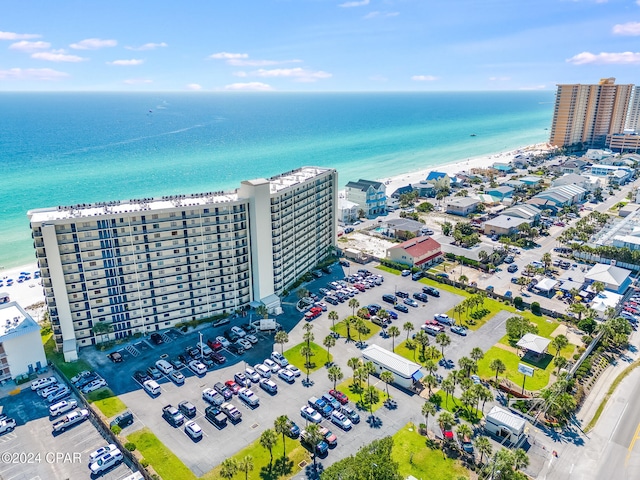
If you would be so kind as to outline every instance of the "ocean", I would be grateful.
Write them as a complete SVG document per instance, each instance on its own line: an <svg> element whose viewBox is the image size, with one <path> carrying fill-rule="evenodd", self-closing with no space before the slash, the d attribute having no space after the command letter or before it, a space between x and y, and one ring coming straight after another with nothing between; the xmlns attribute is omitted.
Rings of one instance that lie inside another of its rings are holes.
<svg viewBox="0 0 640 480"><path fill-rule="evenodd" d="M26 212L30 209L72 204L232 189L245 179L269 177L307 164L337 168L341 186L357 178L377 179L483 155L498 153L531 144L547 141L553 112L554 91L528 92L343 93L0 93L0 267L8 268L35 261Z"/></svg>

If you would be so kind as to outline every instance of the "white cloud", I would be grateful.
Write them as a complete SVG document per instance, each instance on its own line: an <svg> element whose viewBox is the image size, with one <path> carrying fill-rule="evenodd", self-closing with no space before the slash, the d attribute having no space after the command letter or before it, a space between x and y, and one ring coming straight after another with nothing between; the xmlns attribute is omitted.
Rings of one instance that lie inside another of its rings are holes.
<svg viewBox="0 0 640 480"><path fill-rule="evenodd" d="M394 17L399 15L401 13L397 12L388 12L372 11L364 16L363 18L366 19L381 18Z"/></svg>
<svg viewBox="0 0 640 480"><path fill-rule="evenodd" d="M13 32L8 32L0 31L0 40L23 40L30 39L39 38L42 36L38 34L21 34Z"/></svg>
<svg viewBox="0 0 640 480"><path fill-rule="evenodd" d="M199 84L195 83L191 83L186 85L187 90L195 91L199 91L202 90L203 87Z"/></svg>
<svg viewBox="0 0 640 480"><path fill-rule="evenodd" d="M359 1L348 1L344 3L338 5L339 7L346 8L350 8L354 7L365 6L369 4L371 0L361 0Z"/></svg>
<svg viewBox="0 0 640 480"><path fill-rule="evenodd" d="M546 85L536 85L534 86L527 86L521 87L517 90L531 91L529 90L542 90L546 88Z"/></svg>
<svg viewBox="0 0 640 480"><path fill-rule="evenodd" d="M0 70L0 80L58 80L69 76L69 74L51 69L47 68L37 69L31 69L14 68L7 70Z"/></svg>
<svg viewBox="0 0 640 480"><path fill-rule="evenodd" d="M245 83L235 83L227 85L223 88L226 90L233 91L272 91L273 87L265 83L259 82L249 82Z"/></svg>
<svg viewBox="0 0 640 480"><path fill-rule="evenodd" d="M71 44L70 47L74 49L87 50L93 50L102 48L107 47L114 47L118 44L116 40L110 39L105 40L97 38L89 38L76 43Z"/></svg>
<svg viewBox="0 0 640 480"><path fill-rule="evenodd" d="M640 22L629 22L624 24L618 24L614 25L613 30L613 34L619 35L630 36L640 36Z"/></svg>
<svg viewBox="0 0 640 480"><path fill-rule="evenodd" d="M24 40L12 44L7 48L20 51L27 52L31 52L35 50L44 49L48 49L52 45L48 42L40 41L28 41Z"/></svg>
<svg viewBox="0 0 640 480"><path fill-rule="evenodd" d="M117 60L109 62L105 62L109 65L116 66L136 66L141 64L144 63L144 59L120 59L122 60Z"/></svg>
<svg viewBox="0 0 640 480"><path fill-rule="evenodd" d="M262 69L252 72L252 74L262 77L288 77L300 82L314 82L319 79L330 78L333 74L322 71L313 71L298 67L297 68L285 69Z"/></svg>
<svg viewBox="0 0 640 480"><path fill-rule="evenodd" d="M244 53L234 53L224 52L221 52L210 55L209 58L214 59L223 59L227 60L232 59L239 59L248 58L249 56L248 54Z"/></svg>
<svg viewBox="0 0 640 480"><path fill-rule="evenodd" d="M507 76L501 76L503 77L496 76L492 76L494 77L489 77L489 80L492 81L507 81L511 80L511 78Z"/></svg>
<svg viewBox="0 0 640 480"><path fill-rule="evenodd" d="M51 52L38 52L31 54L31 58L48 61L57 62L65 62L76 63L88 60L88 58L84 58L79 56L67 54L57 51Z"/></svg>
<svg viewBox="0 0 640 480"><path fill-rule="evenodd" d="M123 81L124 84L131 85L149 84L153 82L151 79L138 78L134 78L132 79L127 79Z"/></svg>
<svg viewBox="0 0 640 480"><path fill-rule="evenodd" d="M583 52L566 60L566 62L576 65L591 64L640 64L640 52L628 52L612 53L604 52L597 54L587 52Z"/></svg>
<svg viewBox="0 0 640 480"><path fill-rule="evenodd" d="M234 72L233 75L239 77L246 77L248 76L247 72L243 71L236 71L238 72Z"/></svg>
<svg viewBox="0 0 640 480"><path fill-rule="evenodd" d="M438 77L430 75L415 75L411 77L411 80L418 81L433 81L438 80Z"/></svg>
<svg viewBox="0 0 640 480"><path fill-rule="evenodd" d="M138 51L155 50L153 49L159 48L168 47L168 44L164 42L160 42L162 43L147 43L140 46L138 47L128 46L124 47L129 50Z"/></svg>

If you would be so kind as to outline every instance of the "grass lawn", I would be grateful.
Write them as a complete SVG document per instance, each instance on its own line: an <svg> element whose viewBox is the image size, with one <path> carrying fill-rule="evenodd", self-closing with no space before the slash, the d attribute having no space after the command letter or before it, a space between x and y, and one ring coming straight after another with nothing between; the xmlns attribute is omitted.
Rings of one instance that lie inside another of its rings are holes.
<svg viewBox="0 0 640 480"><path fill-rule="evenodd" d="M326 349L310 341L310 347L313 353L310 357L310 364L309 373L312 373L322 367L327 361L327 357L331 363L334 360L332 355L327 356L327 352ZM302 347L306 346L306 342L303 342L287 350L285 350L284 355L290 363L298 367L301 371L306 372L305 361L305 356L301 354Z"/></svg>
<svg viewBox="0 0 640 480"><path fill-rule="evenodd" d="M495 372L488 367L493 359L500 358L504 363L507 369L501 376L509 379L517 385L522 385L524 375L518 372L518 364L521 363L531 366L535 368L533 377L526 377L525 389L533 391L540 390L548 385L551 372L554 368L551 355L547 355L547 358L541 363L535 364L518 357L515 353L510 352L498 347L491 347L485 354L483 359L478 362L478 375L485 379L495 378Z"/></svg>
<svg viewBox="0 0 640 480"><path fill-rule="evenodd" d="M351 339L355 341L362 340L366 340L370 338L374 335L379 333L382 328L367 320L364 321L368 329L368 333L359 334L353 325L350 329ZM347 330L344 321L340 322L336 323L335 327L332 327L331 330L337 333L342 337L347 338Z"/></svg>
<svg viewBox="0 0 640 480"><path fill-rule="evenodd" d="M411 475L417 479L442 480L456 480L469 477L468 471L455 460L448 458L443 458L442 452L438 449L432 449L426 446L426 438L418 434L417 426L409 423L396 433L393 437L394 444L392 451L392 457L399 465L399 472L404 479Z"/></svg>
<svg viewBox="0 0 640 480"><path fill-rule="evenodd" d="M90 393L87 397L88 402L94 405L108 418L112 417L126 410L126 405L108 388L106 387Z"/></svg>
<svg viewBox="0 0 640 480"><path fill-rule="evenodd" d="M417 282L427 285L431 286L437 289L442 291L446 291L460 296L466 298L470 296L471 294L465 291L444 283L437 282L437 281L425 278L422 278ZM430 296L430 301L437 301L437 297L432 299Z"/></svg>
<svg viewBox="0 0 640 480"><path fill-rule="evenodd" d="M401 273L400 271L393 268L382 265L378 265L376 268L383 271L396 275L400 275Z"/></svg>
<svg viewBox="0 0 640 480"><path fill-rule="evenodd" d="M135 443L137 449L142 455L162 478L169 478L175 480L194 480L197 478L172 451L163 444L159 440L148 428L134 432L127 436L127 441Z"/></svg>
<svg viewBox="0 0 640 480"><path fill-rule="evenodd" d="M374 412L381 407L386 399L386 392L376 387L379 393L379 400L371 406L362 400L360 394L367 387L366 380L360 388L353 384L353 379L350 378L337 385L336 389L348 394L351 400L358 408L360 410L366 413ZM374 384L379 381L379 380L372 376L369 381ZM384 388L384 382L382 387Z"/></svg>
<svg viewBox="0 0 640 480"><path fill-rule="evenodd" d="M270 464L270 456L269 451L260 445L258 439L230 458L239 461L249 454L253 459L254 468L252 472L249 472L248 478L252 479L273 480L290 478L302 469L298 465L305 460L308 464L312 462L309 452L300 444L299 440L289 438L285 436L286 453L287 458L283 458L283 452L282 435L277 435L278 441L272 450L274 459L273 464ZM220 465L213 469L200 478L208 480L221 478L219 474L220 470ZM244 478L244 473L240 472L233 478ZM296 422L301 426L300 422Z"/></svg>
<svg viewBox="0 0 640 480"><path fill-rule="evenodd" d="M45 352L47 359L57 366L60 371L69 379L76 375L81 371L86 370L92 370L92 367L85 361L81 359L74 362L65 362L63 354L55 350L55 343L52 332L42 337Z"/></svg>
<svg viewBox="0 0 640 480"><path fill-rule="evenodd" d="M405 332L404 336L397 337L397 341L399 339L405 338L401 343L396 343L394 351L397 354L413 362L420 363L424 363L425 361L421 354L421 346L418 344L415 350L411 350L406 347L406 333ZM433 360L437 362L441 358L441 354L439 353L438 357ZM431 344L437 345L434 340L430 340Z"/></svg>
<svg viewBox="0 0 640 480"><path fill-rule="evenodd" d="M431 395L430 400L431 401L442 409L446 410L452 413L458 412L460 417L474 424L478 423L484 416L480 408L476 413L475 405L471 406L468 410L458 398L451 395L447 395L443 391L439 391Z"/></svg>

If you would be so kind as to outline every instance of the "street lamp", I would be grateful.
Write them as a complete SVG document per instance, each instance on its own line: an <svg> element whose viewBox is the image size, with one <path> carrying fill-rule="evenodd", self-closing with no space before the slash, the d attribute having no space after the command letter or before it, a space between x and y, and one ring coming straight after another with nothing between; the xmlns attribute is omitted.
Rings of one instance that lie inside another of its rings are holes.
<svg viewBox="0 0 640 480"><path fill-rule="evenodd" d="M203 358L203 347L202 338L203 340L202 334L203 333L199 332L199 343L201 358Z"/></svg>

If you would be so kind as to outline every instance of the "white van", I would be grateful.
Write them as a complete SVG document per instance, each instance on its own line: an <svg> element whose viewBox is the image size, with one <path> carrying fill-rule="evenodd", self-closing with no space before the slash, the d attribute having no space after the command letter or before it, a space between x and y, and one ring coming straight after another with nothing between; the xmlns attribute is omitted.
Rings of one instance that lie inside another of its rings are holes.
<svg viewBox="0 0 640 480"><path fill-rule="evenodd" d="M174 371L174 367L167 361L162 359L157 361L156 361L155 365L161 372L167 375Z"/></svg>
<svg viewBox="0 0 640 480"><path fill-rule="evenodd" d="M77 405L77 400L64 400L50 406L49 408L50 416L55 417L70 410L76 409Z"/></svg>
<svg viewBox="0 0 640 480"><path fill-rule="evenodd" d="M143 388L150 394L154 396L158 395L161 393L161 389L159 384L154 380L148 380L143 383Z"/></svg>

